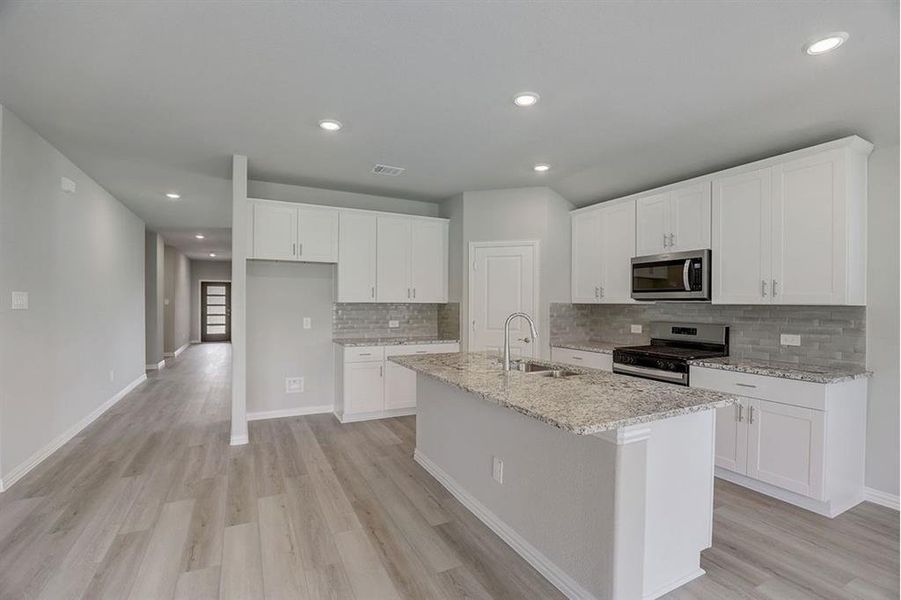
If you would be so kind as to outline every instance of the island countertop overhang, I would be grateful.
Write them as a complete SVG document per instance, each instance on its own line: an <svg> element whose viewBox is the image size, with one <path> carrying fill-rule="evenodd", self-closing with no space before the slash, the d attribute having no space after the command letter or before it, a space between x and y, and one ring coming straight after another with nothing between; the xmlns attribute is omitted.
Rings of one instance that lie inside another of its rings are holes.
<svg viewBox="0 0 901 600"><path fill-rule="evenodd" d="M485 400L579 435L590 435L704 410L710 410L733 404L738 397L714 391L687 387L601 371L537 360L533 362L575 372L573 376L556 379L519 371L504 372L498 356L488 352L460 353L390 357L395 363L478 396Z"/></svg>

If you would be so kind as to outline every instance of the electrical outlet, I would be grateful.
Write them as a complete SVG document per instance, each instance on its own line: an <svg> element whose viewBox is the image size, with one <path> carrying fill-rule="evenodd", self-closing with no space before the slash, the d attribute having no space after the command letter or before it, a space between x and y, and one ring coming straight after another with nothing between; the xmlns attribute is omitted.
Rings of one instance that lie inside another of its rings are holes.
<svg viewBox="0 0 901 600"><path fill-rule="evenodd" d="M28 292L16 291L11 292L11 310L28 310L29 306L29 297Z"/></svg>
<svg viewBox="0 0 901 600"><path fill-rule="evenodd" d="M311 329L311 318L309 317L304 317L303 320L303 329Z"/></svg>
<svg viewBox="0 0 901 600"><path fill-rule="evenodd" d="M492 478L500 484L503 484L503 460L497 457L493 457L492 470Z"/></svg>
<svg viewBox="0 0 901 600"><path fill-rule="evenodd" d="M114 370L110 370L109 373L109 380L110 382L114 382L115 378L115 374Z"/></svg>
<svg viewBox="0 0 901 600"><path fill-rule="evenodd" d="M76 189L76 183L72 180L66 177L61 177L60 184L61 190L67 193L75 193Z"/></svg>
<svg viewBox="0 0 901 600"><path fill-rule="evenodd" d="M641 334L643 330L642 325L640 324L631 324L631 328L630 329L632 334Z"/></svg>
<svg viewBox="0 0 901 600"><path fill-rule="evenodd" d="M304 377L289 377L285 379L285 393L302 393L304 390Z"/></svg>
<svg viewBox="0 0 901 600"><path fill-rule="evenodd" d="M784 346L801 346L801 336L794 334L781 334L780 339L780 344Z"/></svg>
<svg viewBox="0 0 901 600"><path fill-rule="evenodd" d="M398 328L399 326L399 321L397 320L389 320L388 327L391 328Z"/></svg>

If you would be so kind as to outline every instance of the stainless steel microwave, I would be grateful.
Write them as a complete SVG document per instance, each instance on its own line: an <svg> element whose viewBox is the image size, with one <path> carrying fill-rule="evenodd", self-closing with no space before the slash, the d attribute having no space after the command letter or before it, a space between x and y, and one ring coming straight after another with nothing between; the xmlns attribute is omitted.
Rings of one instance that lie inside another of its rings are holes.
<svg viewBox="0 0 901 600"><path fill-rule="evenodd" d="M632 296L634 300L654 301L710 301L710 264L711 250L696 250L683 252L631 258Z"/></svg>

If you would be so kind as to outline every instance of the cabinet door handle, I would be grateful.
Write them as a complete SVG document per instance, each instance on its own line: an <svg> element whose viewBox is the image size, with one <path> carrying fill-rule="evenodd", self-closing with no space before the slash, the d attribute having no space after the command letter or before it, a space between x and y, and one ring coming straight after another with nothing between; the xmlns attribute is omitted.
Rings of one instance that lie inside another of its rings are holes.
<svg viewBox="0 0 901 600"><path fill-rule="evenodd" d="M572 360L576 360L579 361L583 360L583 358L578 356L572 356L570 357Z"/></svg>
<svg viewBox="0 0 901 600"><path fill-rule="evenodd" d="M674 233L670 233L670 247L674 246L675 244L675 235Z"/></svg>
<svg viewBox="0 0 901 600"><path fill-rule="evenodd" d="M766 298L767 294L767 284L766 280L761 280L761 296Z"/></svg>
<svg viewBox="0 0 901 600"><path fill-rule="evenodd" d="M375 299L375 288L373 285L371 288L371 298Z"/></svg>
<svg viewBox="0 0 901 600"><path fill-rule="evenodd" d="M749 424L753 425L754 423L754 407L750 405L749 410Z"/></svg>
<svg viewBox="0 0 901 600"><path fill-rule="evenodd" d="M600 298L603 298L604 296L604 289L602 285L600 288L599 286L600 294Z"/></svg>
<svg viewBox="0 0 901 600"><path fill-rule="evenodd" d="M776 279L772 280L772 296L776 298L777 292L777 285L778 283Z"/></svg>
<svg viewBox="0 0 901 600"><path fill-rule="evenodd" d="M664 248L668 247L668 234L664 233L663 236L663 244Z"/></svg>
<svg viewBox="0 0 901 600"><path fill-rule="evenodd" d="M415 286L412 290L412 296L414 300L416 297L416 289Z"/></svg>
<svg viewBox="0 0 901 600"><path fill-rule="evenodd" d="M741 387L752 388L757 388L757 386L752 384L740 383L739 383L734 384Z"/></svg>
<svg viewBox="0 0 901 600"><path fill-rule="evenodd" d="M599 289L600 288L596 287L594 289L594 294L596 299L600 298L599 297Z"/></svg>
<svg viewBox="0 0 901 600"><path fill-rule="evenodd" d="M410 299L411 297L411 292L410 288L407 288L407 298Z"/></svg>
<svg viewBox="0 0 901 600"><path fill-rule="evenodd" d="M296 254L296 243L292 243L292 256L295 256Z"/></svg>
<svg viewBox="0 0 901 600"><path fill-rule="evenodd" d="M740 402L737 405L737 421L742 423L743 419L743 406Z"/></svg>
<svg viewBox="0 0 901 600"><path fill-rule="evenodd" d="M303 243L300 243L299 245L298 256L302 256L303 254Z"/></svg>
<svg viewBox="0 0 901 600"><path fill-rule="evenodd" d="M380 366L380 377L383 377L384 375L384 367L382 366Z"/></svg>

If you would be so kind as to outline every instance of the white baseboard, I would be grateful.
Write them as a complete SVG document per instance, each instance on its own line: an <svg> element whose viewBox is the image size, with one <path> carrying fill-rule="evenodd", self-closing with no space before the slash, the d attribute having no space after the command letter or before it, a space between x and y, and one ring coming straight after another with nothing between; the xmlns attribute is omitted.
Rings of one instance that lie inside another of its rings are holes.
<svg viewBox="0 0 901 600"><path fill-rule="evenodd" d="M704 569L698 568L697 570L685 576L679 578L652 592L643 595L643 600L654 600L682 586L706 573Z"/></svg>
<svg viewBox="0 0 901 600"><path fill-rule="evenodd" d="M379 411L360 413L343 413L335 412L335 415L342 424L363 421L412 415L416 415L416 407L393 409Z"/></svg>
<svg viewBox="0 0 901 600"><path fill-rule="evenodd" d="M244 434L246 435L231 436L230 441L230 445L233 446L244 445L249 443L248 435Z"/></svg>
<svg viewBox="0 0 901 600"><path fill-rule="evenodd" d="M190 344L189 342L172 352L164 352L164 357L175 358L179 356Z"/></svg>
<svg viewBox="0 0 901 600"><path fill-rule="evenodd" d="M32 455L22 463L10 471L0 482L0 491L5 491L38 465L117 403L136 387L147 379L146 373L142 373L139 377L135 379L89 414Z"/></svg>
<svg viewBox="0 0 901 600"><path fill-rule="evenodd" d="M270 419L299 416L316 414L331 413L334 409L334 405L325 405L293 408L268 411L264 411L247 413L247 421L263 420Z"/></svg>
<svg viewBox="0 0 901 600"><path fill-rule="evenodd" d="M163 360L156 364L149 364L145 365L145 370L162 370L165 366L165 360Z"/></svg>
<svg viewBox="0 0 901 600"><path fill-rule="evenodd" d="M201 340L192 340L191 339L190 344L194 345L195 344L200 344L201 342Z"/></svg>
<svg viewBox="0 0 901 600"><path fill-rule="evenodd" d="M865 500L881 506L891 508L895 510L899 510L899 496L871 488L864 488L864 494Z"/></svg>
<svg viewBox="0 0 901 600"><path fill-rule="evenodd" d="M414 452L414 460L448 490L454 497L504 541L508 545L568 598L583 600L597 600L594 596L551 561L484 505L465 490L445 471L417 449Z"/></svg>

